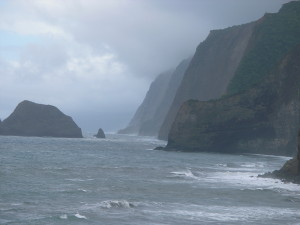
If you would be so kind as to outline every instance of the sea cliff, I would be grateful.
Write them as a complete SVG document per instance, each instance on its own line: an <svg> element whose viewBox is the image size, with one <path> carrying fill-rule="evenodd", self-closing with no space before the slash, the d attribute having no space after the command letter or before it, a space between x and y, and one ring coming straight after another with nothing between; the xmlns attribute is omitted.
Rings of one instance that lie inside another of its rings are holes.
<svg viewBox="0 0 300 225"><path fill-rule="evenodd" d="M228 86L245 52L252 34L255 23L250 23L219 30L211 31L206 40L204 41L198 46L190 64L185 73L181 83L176 93L174 100L167 113L159 132L158 137L165 140L167 139L169 131L177 113L182 103L190 99L195 99L203 101L219 98L225 93Z"/></svg>
<svg viewBox="0 0 300 225"><path fill-rule="evenodd" d="M199 151L229 152L271 154L278 155L294 155L297 143L297 132L299 125L299 110L300 64L300 44L283 58L271 74L267 75L262 81L255 86L241 93L224 97L217 100L205 101L190 100L184 103L181 107L172 126L169 136L168 143L166 150Z"/></svg>

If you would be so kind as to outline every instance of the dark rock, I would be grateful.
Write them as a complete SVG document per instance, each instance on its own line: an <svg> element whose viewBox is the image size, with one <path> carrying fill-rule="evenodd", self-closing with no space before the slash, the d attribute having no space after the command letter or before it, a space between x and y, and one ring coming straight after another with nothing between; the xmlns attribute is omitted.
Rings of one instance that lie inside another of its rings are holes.
<svg viewBox="0 0 300 225"><path fill-rule="evenodd" d="M1 123L0 135L23 136L53 137L80 138L82 138L82 134L81 130L75 123L71 117L64 114L60 110L53 106L34 103L26 100L19 104L11 115Z"/></svg>
<svg viewBox="0 0 300 225"><path fill-rule="evenodd" d="M225 94L227 88L246 50L249 41L252 34L255 23L250 23L219 30L211 31L206 40L200 43L185 73L181 83L179 86L173 101L169 109L161 126L158 137L160 139L167 140L168 135L177 113L182 103L190 99L196 99L201 101L205 101L218 98Z"/></svg>
<svg viewBox="0 0 300 225"><path fill-rule="evenodd" d="M105 138L105 134L103 130L100 128L99 129L96 135L94 135L95 137L100 138Z"/></svg>
<svg viewBox="0 0 300 225"><path fill-rule="evenodd" d="M300 131L299 129L298 136L298 151L297 156L292 159L288 160L283 166L280 170L276 170L272 172L267 173L259 176L260 177L275 178L280 179L285 182L291 182L295 183L300 184L300 139Z"/></svg>
<svg viewBox="0 0 300 225"><path fill-rule="evenodd" d="M277 155L285 155L290 156L295 155L297 142L297 131L299 126L299 103L300 69L299 65L300 59L300 46L297 46L281 60L271 74L265 77L263 81L246 91L232 96L227 96L220 99L204 102L193 100L185 102L180 109L170 131L168 142L166 149L176 149L186 151L201 151L231 153L255 153Z"/></svg>
<svg viewBox="0 0 300 225"><path fill-rule="evenodd" d="M159 146L155 148L153 149L155 150L164 150L164 147L160 146Z"/></svg>
<svg viewBox="0 0 300 225"><path fill-rule="evenodd" d="M262 18L255 22L243 25L231 27L223 30L212 31L204 42L199 45L178 89L176 95L167 115L161 127L158 138L167 140L168 135L179 109L184 102L191 99L202 101L206 101L223 97L224 94L229 95L237 94L255 86L271 73L278 63L289 51L297 46L300 42L300 1L291 1L283 6L278 13L265 14Z"/></svg>

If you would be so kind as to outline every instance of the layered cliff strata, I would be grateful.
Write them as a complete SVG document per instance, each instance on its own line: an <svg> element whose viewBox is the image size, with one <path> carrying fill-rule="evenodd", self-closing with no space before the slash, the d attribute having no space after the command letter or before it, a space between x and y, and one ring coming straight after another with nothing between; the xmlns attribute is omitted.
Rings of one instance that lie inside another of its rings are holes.
<svg viewBox="0 0 300 225"><path fill-rule="evenodd" d="M75 123L71 117L64 114L58 109L55 106L39 104L32 102L26 100L18 104L18 105L12 114L0 124L0 135L23 136L53 137L80 138L82 138L82 134L81 130Z"/></svg>

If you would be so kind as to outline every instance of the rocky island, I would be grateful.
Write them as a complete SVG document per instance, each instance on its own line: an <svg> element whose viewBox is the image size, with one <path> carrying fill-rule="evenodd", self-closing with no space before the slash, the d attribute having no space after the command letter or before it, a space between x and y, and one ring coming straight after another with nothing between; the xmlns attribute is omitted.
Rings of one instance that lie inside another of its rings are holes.
<svg viewBox="0 0 300 225"><path fill-rule="evenodd" d="M26 136L49 137L54 137L77 138L82 138L82 131L76 124L71 117L64 114L57 108L53 106L49 105L38 104L30 101L25 100L18 104L18 105L13 112L7 119L3 120L0 126L0 135L15 136Z"/></svg>

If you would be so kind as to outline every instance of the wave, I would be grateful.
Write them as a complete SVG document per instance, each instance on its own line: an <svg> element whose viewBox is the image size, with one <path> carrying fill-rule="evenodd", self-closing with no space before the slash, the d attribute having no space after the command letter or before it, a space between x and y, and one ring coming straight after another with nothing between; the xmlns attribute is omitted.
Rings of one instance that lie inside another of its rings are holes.
<svg viewBox="0 0 300 225"><path fill-rule="evenodd" d="M272 224L271 218L275 220L278 219L283 219L283 220L292 218L292 220L298 220L296 218L300 216L300 213L298 209L289 208L285 208L266 206L259 206L253 207L253 206L215 205L205 205L207 204L199 205L192 204L164 203L160 203L157 207L151 208L143 211L152 215L152 217L163 215L168 218L172 217L186 222L181 224L188 224L187 220L192 224L260 224L265 220L269 222L268 224ZM155 206L158 204L156 203L151 204Z"/></svg>
<svg viewBox="0 0 300 225"><path fill-rule="evenodd" d="M92 181L95 179L87 179L73 178L68 178L70 179L65 179L66 181L79 182Z"/></svg>
<svg viewBox="0 0 300 225"><path fill-rule="evenodd" d="M59 218L62 219L68 219L68 218L67 214L62 214L64 215L60 215Z"/></svg>
<svg viewBox="0 0 300 225"><path fill-rule="evenodd" d="M125 200L106 200L99 203L93 204L86 204L80 208L82 209L80 210L87 211L97 211L100 209L98 208L105 209L129 209L137 207L137 203L130 202Z"/></svg>
<svg viewBox="0 0 300 225"><path fill-rule="evenodd" d="M75 215L75 217L79 218L80 219L87 219L87 217L83 215L82 215L77 212Z"/></svg>
<svg viewBox="0 0 300 225"><path fill-rule="evenodd" d="M110 209L111 208L132 208L136 206L132 203L125 200L106 200L108 201L104 201L100 203L101 207L104 208Z"/></svg>
<svg viewBox="0 0 300 225"><path fill-rule="evenodd" d="M187 169L186 171L181 171L169 172L172 174L176 177L184 177L188 178L199 179L199 177L195 176L191 170Z"/></svg>
<svg viewBox="0 0 300 225"><path fill-rule="evenodd" d="M256 157L259 156L257 157L271 158L275 158L282 159L286 161L287 160L292 159L292 157L286 156L273 155L257 154L245 153L242 155L252 156Z"/></svg>
<svg viewBox="0 0 300 225"><path fill-rule="evenodd" d="M241 169L250 168L248 169L257 168L263 168L265 167L265 163L262 162L250 163L251 162L247 163L243 162L239 163L233 162L228 162L230 163L225 163L217 164L218 167L225 167L230 168Z"/></svg>
<svg viewBox="0 0 300 225"><path fill-rule="evenodd" d="M237 188L238 187L240 187L240 189L261 190L272 190L278 192L282 191L286 191L299 192L299 187L297 184L289 183L285 183L277 179L269 178L261 178L256 176L259 175L255 172L246 171L248 172L223 171L225 172L216 172L211 174L207 177L205 179L206 182L214 183L218 183L221 182L228 185L232 185Z"/></svg>

